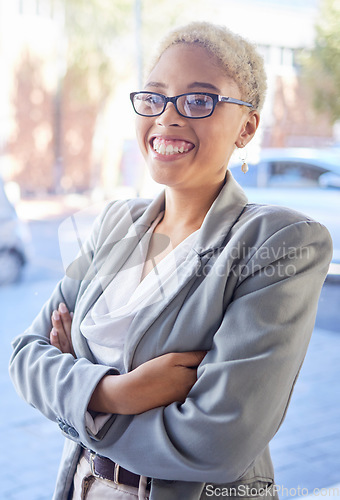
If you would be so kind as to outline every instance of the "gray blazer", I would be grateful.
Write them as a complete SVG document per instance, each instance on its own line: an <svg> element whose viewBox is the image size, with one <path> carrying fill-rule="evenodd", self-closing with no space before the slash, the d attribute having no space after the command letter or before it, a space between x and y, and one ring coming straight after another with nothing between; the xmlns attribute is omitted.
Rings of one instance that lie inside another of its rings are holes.
<svg viewBox="0 0 340 500"><path fill-rule="evenodd" d="M96 222L90 237L83 246L81 255L70 267L29 329L13 341L14 350L10 363L10 373L17 392L29 403L58 424L67 438L58 476L54 500L64 500L68 498L77 461L83 445L139 474L152 477L151 500L190 500L208 498L215 487L232 488L227 496L249 498L244 489L247 485L258 489L272 485L274 478L268 444L282 423L312 333L320 291L327 272L332 253L331 239L325 227L303 215L283 207L248 204L245 194L228 171L226 183L205 217L198 239L185 261L178 269L178 286L169 296L137 313L126 338L124 357L126 370L131 370L150 359L169 352L199 350L209 350L198 370L198 379L183 405L175 403L134 416L113 415L97 435L92 435L85 425L85 413L92 393L101 378L108 373L118 373L117 368L96 364L80 329L81 321L131 253L139 240L164 207L164 192L153 201L140 199L110 203ZM77 359L51 346L48 339L51 313L63 300L74 313L72 336Z"/></svg>

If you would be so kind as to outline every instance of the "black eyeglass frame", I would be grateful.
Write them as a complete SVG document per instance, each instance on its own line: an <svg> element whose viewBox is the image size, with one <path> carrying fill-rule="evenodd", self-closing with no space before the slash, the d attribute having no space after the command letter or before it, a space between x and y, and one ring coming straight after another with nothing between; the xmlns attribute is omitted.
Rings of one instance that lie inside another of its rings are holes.
<svg viewBox="0 0 340 500"><path fill-rule="evenodd" d="M159 116L165 111L166 107L169 102L173 103L178 114L186 118L193 119L201 119L206 118L212 115L218 102L222 102L241 105L253 108L253 105L244 101L229 97L223 96L217 94L205 92L195 92L185 93L172 97L168 97L162 94L154 92L144 91L130 93L130 99L132 103L134 110L138 115L146 117L154 117ZM211 97L213 101L213 106L211 112L207 115L200 117L189 116L184 114L180 112L177 106L177 102L178 98L188 95L203 95ZM162 111L156 114L143 114L138 112L135 107L134 102L134 97L138 94L148 94L160 96L163 100L163 107Z"/></svg>

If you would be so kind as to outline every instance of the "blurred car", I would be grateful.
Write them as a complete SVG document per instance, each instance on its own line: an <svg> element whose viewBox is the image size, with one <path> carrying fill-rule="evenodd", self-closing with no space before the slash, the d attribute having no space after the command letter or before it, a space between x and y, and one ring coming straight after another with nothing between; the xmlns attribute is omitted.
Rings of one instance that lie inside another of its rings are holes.
<svg viewBox="0 0 340 500"><path fill-rule="evenodd" d="M238 167L240 165L232 165L231 170L235 179L244 186L263 187L268 187L311 188L311 187L334 188L340 188L340 151L335 149L333 150L329 149L325 150L321 149L297 148L276 149L263 149L260 155L259 161L253 164L249 162L249 171L245 177Z"/></svg>
<svg viewBox="0 0 340 500"><path fill-rule="evenodd" d="M305 214L322 223L328 228L333 240L333 263L340 263L340 150L336 148L324 150L320 149L289 148L285 149L263 149L257 163L248 162L249 170L246 175L242 172L240 163L231 165L230 169L234 177L244 189L250 202L287 206Z"/></svg>
<svg viewBox="0 0 340 500"><path fill-rule="evenodd" d="M0 176L0 287L19 280L21 276L23 268L28 259L27 244L29 238L28 231L24 223L19 220L15 208L9 200L7 196L2 178Z"/></svg>

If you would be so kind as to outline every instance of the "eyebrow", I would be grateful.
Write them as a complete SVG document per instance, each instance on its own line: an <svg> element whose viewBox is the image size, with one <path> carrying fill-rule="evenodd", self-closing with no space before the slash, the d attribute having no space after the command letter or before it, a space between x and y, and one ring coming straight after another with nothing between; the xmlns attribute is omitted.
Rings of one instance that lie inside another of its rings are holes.
<svg viewBox="0 0 340 500"><path fill-rule="evenodd" d="M210 90L214 90L215 91L219 94L221 93L220 89L218 88L214 85L210 83L206 82L192 82L188 87L188 89L192 89L198 87Z"/></svg>
<svg viewBox="0 0 340 500"><path fill-rule="evenodd" d="M145 87L149 87L162 88L166 88L169 87L165 84L160 82L152 81L151 81L146 83Z"/></svg>
<svg viewBox="0 0 340 500"><path fill-rule="evenodd" d="M195 81L188 85L187 89L201 88L214 91L220 94L221 92L219 88L212 84L207 82L201 82ZM169 87L165 83L153 81L151 81L146 83L145 87L163 88L167 88Z"/></svg>

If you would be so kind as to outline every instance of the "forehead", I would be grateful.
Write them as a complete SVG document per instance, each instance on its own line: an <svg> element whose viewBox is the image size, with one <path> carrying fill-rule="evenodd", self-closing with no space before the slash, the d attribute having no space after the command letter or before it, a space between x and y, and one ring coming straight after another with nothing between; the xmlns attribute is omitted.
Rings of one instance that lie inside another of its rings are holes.
<svg viewBox="0 0 340 500"><path fill-rule="evenodd" d="M217 57L205 48L199 45L184 43L179 43L170 47L165 50L148 76L145 87L158 87L161 92L162 87L171 89L176 88L179 93L191 89L198 90L198 87L211 92L224 93L231 90L238 93L238 87L234 80L228 76ZM203 83L203 86L193 85L196 83Z"/></svg>

